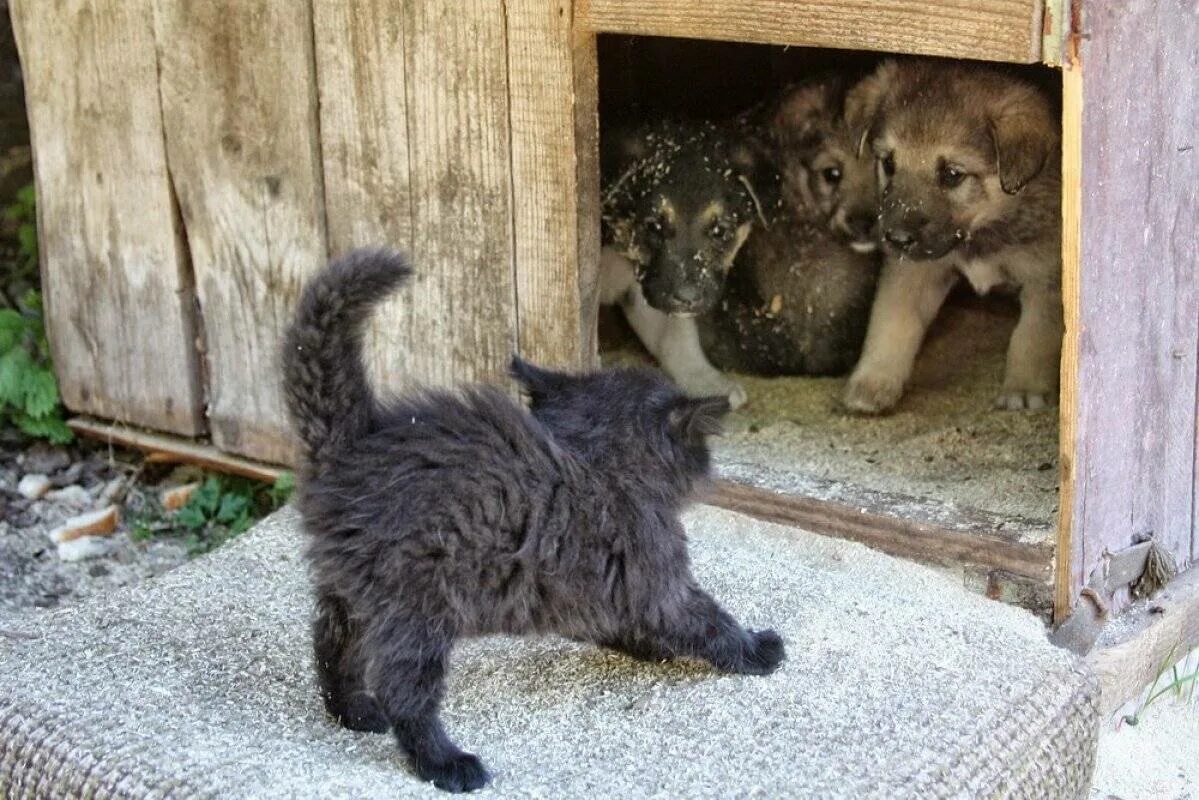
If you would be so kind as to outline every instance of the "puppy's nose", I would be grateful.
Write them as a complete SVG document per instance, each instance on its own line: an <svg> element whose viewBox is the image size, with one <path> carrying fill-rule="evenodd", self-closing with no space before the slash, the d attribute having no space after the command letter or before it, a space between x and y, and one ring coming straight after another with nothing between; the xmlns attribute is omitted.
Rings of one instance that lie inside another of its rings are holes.
<svg viewBox="0 0 1199 800"><path fill-rule="evenodd" d="M872 238L877 220L877 215L872 211L860 211L851 213L846 220L851 233L856 237L863 239Z"/></svg>
<svg viewBox="0 0 1199 800"><path fill-rule="evenodd" d="M671 294L671 299L676 303L682 305L689 305L698 301L702 295L699 288L690 284L685 284L675 288Z"/></svg>
<svg viewBox="0 0 1199 800"><path fill-rule="evenodd" d="M916 239L915 235L905 228L894 228L886 230L885 237L888 242L899 249L904 250L908 249L914 244Z"/></svg>

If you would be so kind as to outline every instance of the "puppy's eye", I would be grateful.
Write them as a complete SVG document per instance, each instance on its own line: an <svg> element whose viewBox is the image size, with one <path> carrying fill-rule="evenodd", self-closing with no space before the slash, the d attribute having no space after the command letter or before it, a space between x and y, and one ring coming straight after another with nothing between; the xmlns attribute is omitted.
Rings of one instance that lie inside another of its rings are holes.
<svg viewBox="0 0 1199 800"><path fill-rule="evenodd" d="M713 224L708 231L709 236L714 239L723 239L727 237L729 230L726 226L718 222Z"/></svg>
<svg viewBox="0 0 1199 800"><path fill-rule="evenodd" d="M962 183L966 176L965 172L955 167L948 165L942 165L939 170L938 180L941 186L948 189L957 187Z"/></svg>
<svg viewBox="0 0 1199 800"><path fill-rule="evenodd" d="M663 227L661 220L657 218L649 218L645 224L646 228L651 232L657 234L661 234Z"/></svg>
<svg viewBox="0 0 1199 800"><path fill-rule="evenodd" d="M836 167L829 167L821 170L821 177L829 186L835 186L839 184L842 178L842 172L840 168Z"/></svg>
<svg viewBox="0 0 1199 800"><path fill-rule="evenodd" d="M895 167L894 157L892 153L887 153L887 154L879 156L879 161L885 176L890 177L894 175Z"/></svg>

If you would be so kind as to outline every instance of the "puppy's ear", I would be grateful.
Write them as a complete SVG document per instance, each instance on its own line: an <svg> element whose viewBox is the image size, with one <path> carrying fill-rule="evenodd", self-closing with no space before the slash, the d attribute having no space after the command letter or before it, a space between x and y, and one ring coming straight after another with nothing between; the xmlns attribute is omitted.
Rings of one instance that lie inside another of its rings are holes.
<svg viewBox="0 0 1199 800"><path fill-rule="evenodd" d="M897 61L889 59L880 64L874 71L855 85L846 95L843 117L851 138L857 149L857 155L861 156L879 117L883 102L894 83L899 66Z"/></svg>
<svg viewBox="0 0 1199 800"><path fill-rule="evenodd" d="M572 378L569 374L557 372L539 367L514 355L509 366L509 373L522 387L532 400L536 402L544 399L548 396L561 391L571 382Z"/></svg>
<svg viewBox="0 0 1199 800"><path fill-rule="evenodd" d="M727 397L705 397L681 399L669 412L668 421L672 434L681 441L692 443L701 443L705 437L723 433L722 419L730 410L730 405Z"/></svg>
<svg viewBox="0 0 1199 800"><path fill-rule="evenodd" d="M1044 100L1036 96L1034 89L1020 86L990 119L990 133L994 144L996 161L1001 185L1006 194L1016 194L1042 171L1057 145L1058 135Z"/></svg>
<svg viewBox="0 0 1199 800"><path fill-rule="evenodd" d="M835 112L830 106L830 88L823 84L808 84L789 88L779 100L770 124L771 133L780 146L790 149L806 150L818 146L825 134L824 128Z"/></svg>

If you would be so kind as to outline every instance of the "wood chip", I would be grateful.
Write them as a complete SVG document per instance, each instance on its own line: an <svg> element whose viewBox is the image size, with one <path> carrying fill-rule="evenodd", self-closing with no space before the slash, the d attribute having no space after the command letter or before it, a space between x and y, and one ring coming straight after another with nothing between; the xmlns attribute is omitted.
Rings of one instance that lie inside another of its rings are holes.
<svg viewBox="0 0 1199 800"><path fill-rule="evenodd" d="M107 536L115 531L119 520L119 508L114 505L101 510L80 515L69 519L59 527L50 532L49 536L52 541L58 544L75 540L86 536Z"/></svg>
<svg viewBox="0 0 1199 800"><path fill-rule="evenodd" d="M59 543L56 549L60 560L67 562L74 562L106 555L110 552L111 548L109 540L93 536L82 536L80 537Z"/></svg>
<svg viewBox="0 0 1199 800"><path fill-rule="evenodd" d="M161 492L160 500L164 510L173 511L180 509L186 504L194 492L201 486L201 482L193 482L184 485L167 488Z"/></svg>
<svg viewBox="0 0 1199 800"><path fill-rule="evenodd" d="M769 308L771 314L777 315L782 310L783 304L783 299L781 294L777 294L772 297Z"/></svg>
<svg viewBox="0 0 1199 800"><path fill-rule="evenodd" d="M47 476L40 474L32 473L24 476L18 483L17 490L23 497L33 500L42 498L49 490L51 486L51 482Z"/></svg>

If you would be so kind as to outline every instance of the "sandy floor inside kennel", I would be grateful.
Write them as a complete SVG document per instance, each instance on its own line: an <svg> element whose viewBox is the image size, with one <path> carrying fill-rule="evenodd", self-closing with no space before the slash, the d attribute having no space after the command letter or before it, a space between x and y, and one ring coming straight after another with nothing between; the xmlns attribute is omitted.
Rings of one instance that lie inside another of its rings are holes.
<svg viewBox="0 0 1199 800"><path fill-rule="evenodd" d="M1035 412L997 412L990 407L1002 379L1007 340L1016 319L1017 308L1002 301L960 297L944 309L923 348L911 386L895 413L874 419L845 414L836 403L845 378L765 378L738 375L750 396L749 404L731 416L727 433L716 445L722 475L852 503L865 490L1015 518L1048 536L1058 508L1058 409ZM613 347L602 354L606 364L647 358L620 320L605 319L600 341Z"/></svg>

